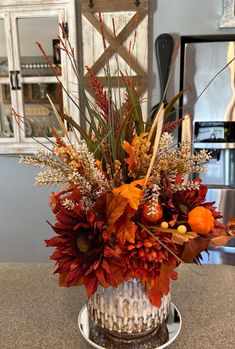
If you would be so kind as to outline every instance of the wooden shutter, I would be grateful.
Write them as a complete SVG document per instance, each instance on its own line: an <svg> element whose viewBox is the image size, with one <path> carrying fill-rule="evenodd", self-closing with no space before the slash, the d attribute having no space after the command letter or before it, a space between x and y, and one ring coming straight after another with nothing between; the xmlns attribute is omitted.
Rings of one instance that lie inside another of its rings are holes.
<svg viewBox="0 0 235 349"><path fill-rule="evenodd" d="M138 93L145 102L143 105L143 112L147 115L147 81L148 59L148 1L116 0L112 1L108 0L81 0L82 25L83 43L83 56L84 64L90 67L104 86L107 86L107 80L105 77L103 68L108 60L112 78L112 86L119 87L119 91L124 87L124 83L116 74L117 60L123 74L129 76L136 87ZM85 89L92 95L91 89L87 80L88 75L84 69L85 83ZM102 30L105 38L105 50L104 48ZM115 35L113 28L113 21L115 24ZM100 21L100 15L102 19L102 27Z"/></svg>

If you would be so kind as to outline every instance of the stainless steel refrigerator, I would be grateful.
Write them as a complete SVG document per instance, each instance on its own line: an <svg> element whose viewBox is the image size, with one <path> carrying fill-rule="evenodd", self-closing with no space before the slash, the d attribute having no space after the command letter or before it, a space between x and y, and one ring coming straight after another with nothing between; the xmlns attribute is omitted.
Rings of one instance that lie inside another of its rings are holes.
<svg viewBox="0 0 235 349"><path fill-rule="evenodd" d="M187 115L185 120L182 125L180 141L190 140L192 144L192 151L199 149L210 149L212 157L208 164L208 170L206 174L200 176L209 188L207 196L207 201L215 201L219 211L223 214L223 220L224 224L231 217L235 217L235 59L235 35L217 35L213 36L183 36L181 39L181 67L180 90L186 90L180 104L180 117ZM227 248L234 248L234 239L231 240Z"/></svg>

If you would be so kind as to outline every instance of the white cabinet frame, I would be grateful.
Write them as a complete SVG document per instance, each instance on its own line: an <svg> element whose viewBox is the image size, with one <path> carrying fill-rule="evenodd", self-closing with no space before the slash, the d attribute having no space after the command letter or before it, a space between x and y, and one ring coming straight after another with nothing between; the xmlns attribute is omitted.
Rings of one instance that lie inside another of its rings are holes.
<svg viewBox="0 0 235 349"><path fill-rule="evenodd" d="M0 11L0 20L4 20L5 31L4 36L5 34L5 40L7 53L8 69L9 73L14 70L13 48L12 37L12 30L11 25L10 14L8 13L1 13ZM16 126L15 124L15 120L13 120L14 133L14 137L8 138L7 137L0 140L1 141L7 144L12 143L19 142L20 138L19 134L19 130ZM17 107L17 96L10 88L11 104L12 108L16 109ZM9 76L4 78L0 76L0 86L4 84L5 85L9 85L10 87L10 78Z"/></svg>
<svg viewBox="0 0 235 349"><path fill-rule="evenodd" d="M69 40L77 53L76 36L76 11L75 0L61 1L60 0L54 1L33 0L29 1L8 1L2 0L0 6L0 19L4 19L5 24L8 62L9 70L17 71L21 72L19 38L18 27L17 23L18 19L26 18L47 17L58 17L58 23L62 23L67 22L69 27ZM14 137L4 138L0 138L0 153L29 153L34 152L38 144L29 137L25 137L24 126L22 130L16 125L14 120ZM69 90L70 86L77 90L76 79L68 62L65 52L61 50L61 66L62 70L61 81L65 89ZM35 76L25 77L20 74L19 79L20 87L22 84L43 83L56 83L57 79L53 76ZM11 96L12 106L19 114L24 117L24 111L23 90L19 90L11 91ZM63 90L63 103L64 109L71 115L75 114L75 108ZM10 77L6 78L0 78L0 84L10 84ZM40 142L47 143L44 138L36 138ZM61 28L59 32L62 37Z"/></svg>

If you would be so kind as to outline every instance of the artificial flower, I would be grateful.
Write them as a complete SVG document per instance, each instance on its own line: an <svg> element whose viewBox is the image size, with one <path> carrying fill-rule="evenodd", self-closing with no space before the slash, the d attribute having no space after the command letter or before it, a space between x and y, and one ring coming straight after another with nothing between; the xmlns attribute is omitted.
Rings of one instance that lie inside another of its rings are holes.
<svg viewBox="0 0 235 349"><path fill-rule="evenodd" d="M50 258L56 262L56 273L60 274L60 285L66 286L85 285L88 297L94 293L99 285L106 287L116 287L124 281L134 277L140 279L151 302L160 307L162 297L168 293L170 280L177 278L176 267L182 262L200 262L202 251L208 251L209 245L216 246L227 243L229 234L234 235L234 219L226 227L219 222L221 215L216 209L213 202L206 202L207 187L198 179L192 181L188 179L191 175L204 173L205 165L210 160L210 152L202 149L192 155L190 142L184 142L178 146L174 144L173 130L185 119L163 124L181 93L177 95L165 109L162 103L151 123L151 115L144 118L136 88L128 77L124 75L118 65L116 71L120 85L125 87L125 92L114 93L111 83L106 89L91 69L87 67L94 102L84 91L83 95L86 112L80 115L87 127L87 131L73 117L57 110L50 98L51 106L61 128L59 131L53 130L54 139L46 149L38 149L37 153L31 156L23 156L21 160L25 164L37 166L43 169L36 177L35 185L62 185L63 189L58 194L52 193L49 203L57 221L51 226L57 235L46 241L46 246L55 248ZM65 37L65 42L60 38L61 46L72 62L74 70L78 67L73 50ZM203 218L210 217L209 223L205 219L201 225L200 219L193 214L198 210L206 213ZM50 59L39 45L49 65L56 74ZM113 81L107 66L107 82ZM80 77L80 69L75 73ZM20 119L16 114L16 123ZM55 77L60 81L60 75Z"/></svg>

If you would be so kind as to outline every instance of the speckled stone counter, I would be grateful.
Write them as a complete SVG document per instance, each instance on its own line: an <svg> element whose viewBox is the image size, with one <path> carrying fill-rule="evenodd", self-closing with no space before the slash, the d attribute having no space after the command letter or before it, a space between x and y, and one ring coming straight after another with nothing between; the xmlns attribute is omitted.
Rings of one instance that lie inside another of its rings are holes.
<svg viewBox="0 0 235 349"><path fill-rule="evenodd" d="M77 320L78 314L85 301L85 293L83 288L75 287L68 289L58 287L57 278L53 274L53 264L16 264L0 263L0 349L84 349L92 348L84 342L77 327ZM169 348L174 349L231 349L235 347L235 267L222 265L207 265L202 267L192 266L194 272L189 270L183 265L179 270L179 280L172 283L172 300L179 309L183 320L181 333L176 340Z"/></svg>

